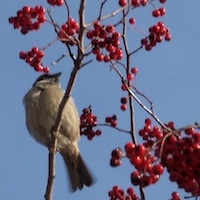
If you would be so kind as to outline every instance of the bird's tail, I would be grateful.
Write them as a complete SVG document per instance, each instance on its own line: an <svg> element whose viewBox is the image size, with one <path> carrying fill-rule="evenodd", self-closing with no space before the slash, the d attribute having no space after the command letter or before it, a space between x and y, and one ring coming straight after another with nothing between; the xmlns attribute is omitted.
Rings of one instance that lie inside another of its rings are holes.
<svg viewBox="0 0 200 200"><path fill-rule="evenodd" d="M79 152L75 165L71 163L69 163L69 161L66 156L63 155L66 166L68 170L69 178L70 178L71 186L72 190L75 191L78 189L82 189L84 185L87 186L91 186L93 182L93 179L91 174L82 158Z"/></svg>

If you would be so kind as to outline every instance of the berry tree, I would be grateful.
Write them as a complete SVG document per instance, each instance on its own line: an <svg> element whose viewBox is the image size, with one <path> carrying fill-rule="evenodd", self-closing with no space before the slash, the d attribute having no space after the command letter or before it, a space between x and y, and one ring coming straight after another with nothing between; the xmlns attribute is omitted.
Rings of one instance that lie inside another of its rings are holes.
<svg viewBox="0 0 200 200"><path fill-rule="evenodd" d="M53 48L56 42L61 43L66 49L67 53L60 56L56 61L52 60L53 65L59 65L61 61L65 59L72 66L71 72L66 89L66 93L62 101L55 126L55 132L59 131L59 124L61 120L63 108L73 90L74 86L78 80L78 75L81 71L88 70L88 66L94 65L98 62L115 74L118 78L119 88L122 96L118 99L120 112L126 112L127 121L129 121L129 126L124 128L119 127L120 117L114 113L106 114L105 112L104 121L100 121L96 112L92 104L84 108L80 116L81 124L81 135L92 142L98 136L103 135L102 128L113 129L117 132L129 134L129 142L125 143L119 143L119 146L111 150L110 161L110 166L114 168L119 167L123 164L123 160L129 160L128 164L133 168L129 177L125 177L130 183L130 187L122 189L118 183L113 183L113 187L108 189L108 199L113 200L146 200L151 199L145 193L145 189L154 184L159 184L159 180L164 172L169 174L169 181L174 182L189 194L186 198L193 197L197 199L200 194L199 168L200 164L199 158L200 154L200 125L197 123L178 128L173 121L166 122L162 122L155 112L153 103L146 94L142 93L137 86L137 78L141 68L133 65L134 57L140 52L148 52L165 42L170 42L171 38L171 34L169 28L162 19L166 14L165 4L167 0L118 0L114 1L104 0L95 5L95 13L87 11L88 4L93 2L82 0L75 3L64 0L47 0L46 7L41 5L29 6L25 6L18 11L17 14L10 17L9 22L14 28L19 30L25 37L31 32L36 31L40 31L43 25L48 25L55 34L55 40L51 41L43 47L34 46L27 50L23 50L19 52L19 58L26 62L36 72L51 73L51 66L46 66L45 61L45 54L48 48ZM55 160L55 154L50 151L49 173L45 199L50 200L53 195ZM143 29L138 26L137 20L134 16L135 11L144 8L148 6L149 18L152 18L153 23ZM147 116L142 127L137 127L137 112L135 108L138 104L141 110L145 111ZM62 22L58 22L55 13L58 9L64 13L65 18ZM180 200L181 198L177 192L173 191L168 199L175 200ZM133 37L136 31L138 36ZM123 134L118 136L123 138Z"/></svg>

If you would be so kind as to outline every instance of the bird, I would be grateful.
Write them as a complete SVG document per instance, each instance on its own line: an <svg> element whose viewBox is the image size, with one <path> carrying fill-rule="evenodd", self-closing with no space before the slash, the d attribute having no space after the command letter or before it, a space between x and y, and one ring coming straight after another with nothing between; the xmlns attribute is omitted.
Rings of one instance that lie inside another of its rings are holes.
<svg viewBox="0 0 200 200"><path fill-rule="evenodd" d="M31 136L38 142L50 149L53 141L52 129L55 124L60 103L65 93L61 86L59 82L59 77L61 76L61 72L53 74L50 73L39 76L34 83L32 87L26 94L23 99L23 103L25 108L25 112L26 126ZM63 112L62 121L61 127L57 136L57 150L61 155L64 159L65 164L68 172L71 185L71 188L73 192L80 188L80 190L85 186L91 186L93 183L93 178L90 172L81 155L79 148L78 143L80 139L80 118L74 101L72 97L70 96L65 106Z"/></svg>

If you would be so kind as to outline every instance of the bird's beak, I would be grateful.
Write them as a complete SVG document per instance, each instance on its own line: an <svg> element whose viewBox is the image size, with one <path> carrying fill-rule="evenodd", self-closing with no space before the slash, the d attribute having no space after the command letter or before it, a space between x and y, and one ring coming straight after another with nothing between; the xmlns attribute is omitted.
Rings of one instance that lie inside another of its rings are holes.
<svg viewBox="0 0 200 200"><path fill-rule="evenodd" d="M50 75L53 77L58 78L60 77L62 73L60 72L59 72L55 74Z"/></svg>

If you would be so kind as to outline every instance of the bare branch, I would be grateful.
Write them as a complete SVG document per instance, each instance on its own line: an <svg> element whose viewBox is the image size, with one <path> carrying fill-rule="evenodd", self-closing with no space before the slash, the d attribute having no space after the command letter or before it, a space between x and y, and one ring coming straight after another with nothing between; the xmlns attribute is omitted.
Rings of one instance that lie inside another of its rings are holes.
<svg viewBox="0 0 200 200"><path fill-rule="evenodd" d="M80 13L80 28L79 39L80 43L78 46L77 59L74 58L73 54L72 54L68 45L65 46L67 46L75 65L74 66L71 73L70 79L69 79L65 94L59 106L59 108L56 119L55 124L52 129L53 137L54 135L53 148L53 152L50 151L49 156L49 170L47 186L45 195L45 199L48 200L52 200L53 185L55 176L55 154L57 150L57 134L59 134L59 132L62 122L63 111L66 104L72 92L75 82L78 71L81 68L84 55L83 54L83 46L84 26L84 16L85 6L86 0L82 0L80 4L79 15ZM57 26L54 22L49 12L49 15L54 25L55 31L57 34Z"/></svg>
<svg viewBox="0 0 200 200"><path fill-rule="evenodd" d="M101 18L103 7L108 0L104 0L101 4L99 14L98 20L102 19Z"/></svg>
<svg viewBox="0 0 200 200"><path fill-rule="evenodd" d="M110 18L115 16L124 10L131 5L127 5L127 6L121 8L109 14L104 16L99 19L95 20L87 24L86 27L87 27L91 26L94 22L95 21L99 20L97 21L102 21Z"/></svg>
<svg viewBox="0 0 200 200"><path fill-rule="evenodd" d="M125 50L126 58L126 75L128 76L130 69L130 58L128 45L127 41L126 32L127 27L126 26L126 20L124 16L126 15L125 11L123 11L123 31L122 38ZM130 113L130 121L131 131L131 135L132 139L135 144L137 143L136 139L135 122L135 112L134 107L133 100L130 95L129 97L129 101ZM128 81L128 86L129 88L131 84L129 80Z"/></svg>
<svg viewBox="0 0 200 200"><path fill-rule="evenodd" d="M67 9L67 17L69 21L70 13L70 9L66 0L64 0L65 5Z"/></svg>
<svg viewBox="0 0 200 200"><path fill-rule="evenodd" d="M142 103L140 99L136 96L127 84L122 75L112 62L111 62L113 70L114 69L121 79L122 84L124 84L124 87L125 85L127 92L128 90L129 95L131 95L142 108L155 119L155 122L156 120L158 124L166 130L172 131L170 130L172 129L169 129L166 125L162 123L160 119L156 116L154 112L153 112Z"/></svg>
<svg viewBox="0 0 200 200"><path fill-rule="evenodd" d="M119 127L115 127L105 123L101 123L103 124L97 124L97 126L106 126L112 128L121 132L122 132L126 133L131 134L131 132L120 128Z"/></svg>

